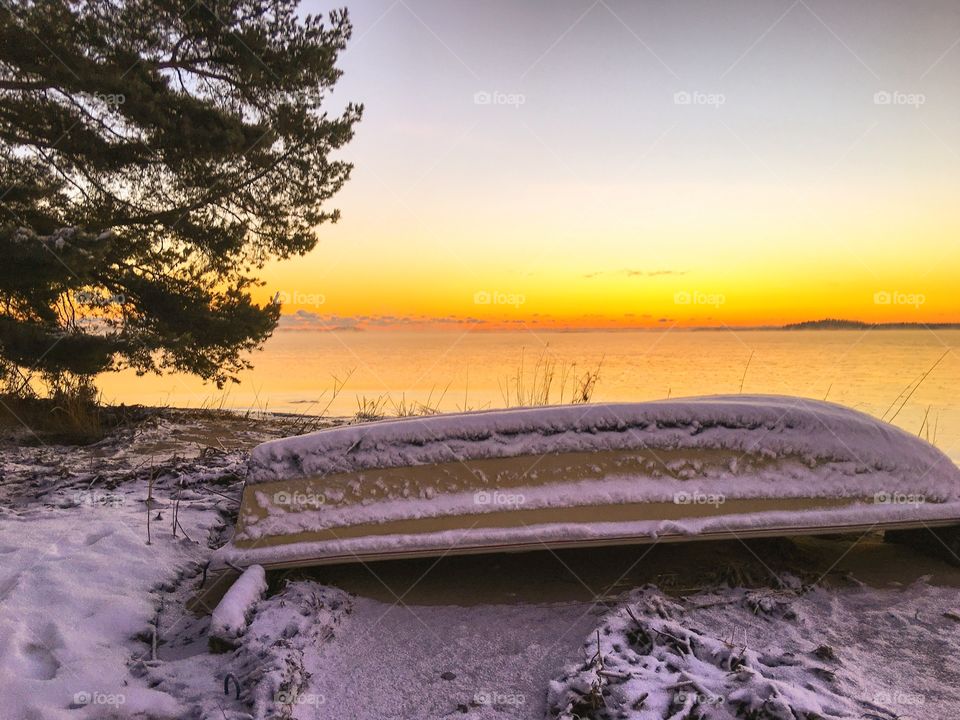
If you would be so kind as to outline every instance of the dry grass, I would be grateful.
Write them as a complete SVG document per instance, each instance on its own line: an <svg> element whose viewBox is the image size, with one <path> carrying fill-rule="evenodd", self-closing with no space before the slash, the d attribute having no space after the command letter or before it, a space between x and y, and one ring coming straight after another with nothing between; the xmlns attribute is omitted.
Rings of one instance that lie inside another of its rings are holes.
<svg viewBox="0 0 960 720"><path fill-rule="evenodd" d="M332 387L328 396L325 390L316 404L311 404L305 412L294 417L291 421L293 429L293 434L303 434L314 431L330 424L327 418L330 408L342 392L347 383L355 371L352 367L342 378L336 375L332 375ZM325 403L318 413L309 413L318 403Z"/></svg>
<svg viewBox="0 0 960 720"><path fill-rule="evenodd" d="M387 416L386 409L388 401L388 396L384 395L377 396L376 398L369 398L365 396L357 396L357 410L354 415L355 422L368 422L382 419Z"/></svg>
<svg viewBox="0 0 960 720"><path fill-rule="evenodd" d="M529 371L525 366L523 353L516 373L499 384L505 406L510 407L545 406L555 404L584 404L590 402L599 380L603 359L599 361L594 369L581 372L577 370L577 364L558 360L549 353L549 347L545 347Z"/></svg>
<svg viewBox="0 0 960 720"><path fill-rule="evenodd" d="M101 440L110 432L120 427L136 421L144 415L144 408L103 406L97 402L91 402L81 396L59 394L52 397L43 397L0 394L0 425L12 435L21 437L24 443L38 443L89 444Z"/></svg>
<svg viewBox="0 0 960 720"><path fill-rule="evenodd" d="M400 418L429 416L441 413L440 406L449 388L449 382L442 392L435 397L436 387L432 388L425 402L407 400L405 392L397 402L387 393L371 398L364 396L357 396L357 409L352 419L357 422L365 422L379 420L388 417L396 417Z"/></svg>
<svg viewBox="0 0 960 720"><path fill-rule="evenodd" d="M907 385L894 400L880 418L891 424L905 407L915 393L927 378L940 364L950 351L949 348L925 371ZM936 446L939 421L939 411L935 416L932 428L930 421L930 414L932 407L928 405L925 411L923 419L917 436L923 438L932 445Z"/></svg>
<svg viewBox="0 0 960 720"><path fill-rule="evenodd" d="M935 416L932 427L932 435L931 431L930 414L932 406L928 405L924 414L924 417L917 437L922 437L929 443L936 446L937 438L937 433L939 422L939 410Z"/></svg>
<svg viewBox="0 0 960 720"><path fill-rule="evenodd" d="M398 403L389 398L392 410L391 415L398 417L411 417L435 415L441 413L440 406L450 386L449 382L435 399L436 386L432 388L425 402L412 401L408 402L406 399L405 393L401 395L401 399Z"/></svg>
<svg viewBox="0 0 960 720"><path fill-rule="evenodd" d="M916 379L906 386L884 413L880 420L885 420L889 423L892 423L906 405L916 391L933 371L942 361L951 350L948 349L938 358L936 362Z"/></svg>
<svg viewBox="0 0 960 720"><path fill-rule="evenodd" d="M70 375L44 377L42 383L45 393L41 395L30 378L18 373L13 374L4 371L0 393L0 424L16 432L25 432L27 441L44 442L51 441L83 444L97 441L103 438L106 432L127 420L127 408L105 409L90 378Z"/></svg>
<svg viewBox="0 0 960 720"><path fill-rule="evenodd" d="M81 444L99 441L118 426L136 421L158 408L104 406L90 378L62 378L46 384L49 393L41 398L21 376L11 376L8 381L0 377L0 424L18 432L28 441ZM558 360L545 348L532 366L525 366L523 354L516 375L506 378L500 387L505 407L542 406L556 404L583 404L591 401L600 377L602 358L592 370L580 371L577 364ZM330 408L341 396L354 370L341 377L333 376L332 387L326 391L302 413L288 416L271 414L256 389L254 405L243 413L228 409L229 391L208 396L195 411L200 415L240 417L252 421L268 415L285 422L285 433L299 435L329 426L335 422L329 417ZM439 390L434 386L424 401L410 400L403 393L397 401L388 392L374 397L357 395L353 422L369 422L391 417L422 417L440 414L451 383ZM464 390L463 404L454 408L461 412L489 408L489 403L479 409L469 405L469 384Z"/></svg>
<svg viewBox="0 0 960 720"><path fill-rule="evenodd" d="M543 406L557 404L583 404L591 402L600 378L602 360L592 369L581 371L576 363L567 363L557 359L545 348L532 366L525 365L523 354L515 375L506 378L499 384L505 407ZM356 397L357 406L352 418L353 422L369 422L391 417L407 418L437 415L442 412L441 407L450 387L450 382L439 393L434 386L425 401L408 400L405 393L396 401L388 392L372 398L362 394ZM454 408L461 413L489 407L475 408L469 404L469 384L464 390L463 403Z"/></svg>

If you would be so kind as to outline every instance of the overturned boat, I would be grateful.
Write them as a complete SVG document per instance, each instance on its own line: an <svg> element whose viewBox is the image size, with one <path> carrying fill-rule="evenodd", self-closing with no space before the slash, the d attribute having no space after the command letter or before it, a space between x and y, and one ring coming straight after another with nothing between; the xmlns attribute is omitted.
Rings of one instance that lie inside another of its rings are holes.
<svg viewBox="0 0 960 720"><path fill-rule="evenodd" d="M904 431L866 415L835 404L793 397L736 395L631 403L529 408L410 418L344 426L266 443L254 448L233 538L213 556L213 570L259 564L268 568L431 556L708 539L946 527L960 525L960 471L943 452Z"/></svg>

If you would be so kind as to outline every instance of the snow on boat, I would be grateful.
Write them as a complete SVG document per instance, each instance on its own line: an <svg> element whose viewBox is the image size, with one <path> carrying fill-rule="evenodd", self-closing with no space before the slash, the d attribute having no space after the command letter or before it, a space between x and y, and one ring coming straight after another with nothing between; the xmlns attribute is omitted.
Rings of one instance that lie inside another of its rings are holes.
<svg viewBox="0 0 960 720"><path fill-rule="evenodd" d="M721 538L938 527L960 524L960 471L941 451L916 437L866 415L834 404L792 397L736 395L633 403L531 408L412 418L340 427L265 443L254 449L233 539L214 554L213 570L259 564L269 568L377 560L393 558Z"/></svg>

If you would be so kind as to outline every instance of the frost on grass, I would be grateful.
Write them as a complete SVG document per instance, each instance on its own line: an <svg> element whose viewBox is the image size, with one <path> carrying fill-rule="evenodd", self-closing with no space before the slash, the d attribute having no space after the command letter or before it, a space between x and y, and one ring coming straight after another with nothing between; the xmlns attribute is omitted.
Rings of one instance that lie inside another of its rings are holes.
<svg viewBox="0 0 960 720"><path fill-rule="evenodd" d="M301 705L322 706L326 698L308 693L310 673L306 670L305 654L316 650L334 637L351 611L352 603L350 596L339 589L322 586L308 581L289 582L282 593L260 602L231 664L242 688L248 688L247 700L257 720L291 718L295 709Z"/></svg>
<svg viewBox="0 0 960 720"><path fill-rule="evenodd" d="M307 581L288 582L277 594L255 603L252 617L246 630L237 640L235 649L230 654L207 654L205 644L190 639L207 632L207 618L181 619L174 612L174 624L185 642L180 653L175 650L168 661L146 664L146 678L151 686L177 697L188 710L177 716L186 720L288 720L292 718L321 716L326 697L309 689L312 671L329 670L318 666L315 657L340 630L353 606L351 596L342 591Z"/></svg>
<svg viewBox="0 0 960 720"><path fill-rule="evenodd" d="M698 626L681 604L668 599L652 588L638 592L624 607L605 618L599 629L588 638L584 647L585 662L567 668L560 679L551 682L548 692L549 717L559 720L804 720L864 717L895 717L873 704L858 701L842 690L846 685L837 676L844 670L830 646L812 646L808 652L792 652L776 646L756 648ZM736 590L733 601L750 614L769 614L775 622L789 622L798 618L786 593L763 593Z"/></svg>

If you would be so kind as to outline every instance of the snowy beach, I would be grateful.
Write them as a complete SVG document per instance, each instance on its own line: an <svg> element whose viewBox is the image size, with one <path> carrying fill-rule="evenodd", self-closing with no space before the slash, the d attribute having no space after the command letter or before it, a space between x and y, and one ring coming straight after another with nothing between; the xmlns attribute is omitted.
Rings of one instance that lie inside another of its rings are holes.
<svg viewBox="0 0 960 720"><path fill-rule="evenodd" d="M270 588L235 650L215 655L208 650L209 614L186 610L205 574L203 567L230 531L252 446L291 433L290 419L270 416L254 419L166 410L91 447L64 447L8 441L3 445L0 594L1 695L9 718L253 718L628 717L738 717L721 714L775 695L783 701L759 717L914 717L949 718L960 712L960 675L945 661L960 651L960 570L874 536L840 538L709 543L392 562L270 574ZM731 674L730 657L755 671ZM608 706L591 704L597 681ZM641 643L634 617L654 641ZM659 642L684 633L684 643Z"/></svg>
<svg viewBox="0 0 960 720"><path fill-rule="evenodd" d="M567 0L508 2L411 0L10 0L0 7L0 720L960 720L960 181L960 1L693 3Z"/></svg>

